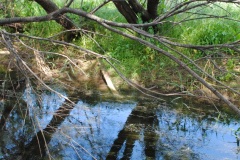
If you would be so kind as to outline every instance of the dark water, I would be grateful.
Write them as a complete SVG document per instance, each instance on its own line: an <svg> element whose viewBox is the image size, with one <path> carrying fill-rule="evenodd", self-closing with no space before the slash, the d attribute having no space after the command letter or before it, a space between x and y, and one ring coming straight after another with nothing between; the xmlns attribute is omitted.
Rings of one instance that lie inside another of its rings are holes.
<svg viewBox="0 0 240 160"><path fill-rule="evenodd" d="M225 115L220 116L215 110L211 108L212 112L208 113L203 112L207 108L203 109L179 104L174 105L152 102L124 102L120 103L99 101L94 103L86 103L84 99L76 101L76 105L64 104L64 99L57 96L56 94L47 92L37 95L31 91L26 90L23 97L24 101L9 103L10 109L5 109L7 104L1 103L1 117L6 116L6 122L1 126L0 143L0 159L51 159L76 160L81 159L85 160L100 159L129 159L136 160L140 159L175 160L179 159L186 160L190 159L213 160L217 160L240 159L240 152L239 143L237 139L240 136L238 130L240 126L238 120Z"/></svg>

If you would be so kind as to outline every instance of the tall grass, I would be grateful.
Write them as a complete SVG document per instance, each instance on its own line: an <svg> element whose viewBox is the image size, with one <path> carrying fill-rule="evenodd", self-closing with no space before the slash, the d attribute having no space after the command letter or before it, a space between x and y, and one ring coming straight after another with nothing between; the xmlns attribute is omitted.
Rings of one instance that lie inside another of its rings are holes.
<svg viewBox="0 0 240 160"><path fill-rule="evenodd" d="M78 27L89 31L82 34L81 38L73 42L74 43L83 47L93 50L102 54L106 54L119 60L124 69L123 71L126 75L143 78L142 74L152 72L155 76L162 73L165 68L171 68L174 64L168 58L161 56L151 49L140 44L140 43L133 41L111 32L100 26L94 22L84 19L75 15L67 14ZM219 44L231 42L240 39L240 30L239 13L238 9L232 5L224 5L222 2L217 5L211 5L201 9L197 9L190 11L200 14L211 14L215 13L219 16L227 15L230 18L239 20L235 21L227 19L204 19L187 21L177 25L171 22L180 22L187 18L196 18L200 15L189 13L179 14L179 15L169 18L165 24L159 26L159 34L173 39L175 41L185 43L202 45L211 44ZM25 33L27 34L45 37L49 37L63 30L62 26L61 26L54 21L49 22L31 23L25 25L26 31ZM18 8L16 12L19 16L32 16L45 15L46 13L37 3L30 1L17 1ZM125 18L118 12L113 3L110 2L104 7L97 11L95 14L100 17L106 19L118 22L126 22ZM74 1L71 7L82 9L86 11L91 11L101 3L101 0L89 1ZM166 12L175 2L166 1L159 6L159 12ZM59 8L64 6L64 2L59 0L55 0L59 7ZM152 42L162 48L161 44L159 44Z"/></svg>
<svg viewBox="0 0 240 160"><path fill-rule="evenodd" d="M228 5L221 3L217 4L219 5L212 5L203 9L197 12L200 14L211 14L215 13L217 17L218 16L226 16L226 18L222 18L216 19L218 18L210 19L195 20L188 22L184 23L182 26L183 33L181 34L181 38L183 42L188 43L200 45L209 45L226 43L235 41L239 39L240 37L240 29L239 14L239 10L233 5ZM190 18L197 18L196 15L195 15ZM187 13L186 16L190 16ZM239 21L234 21L237 20Z"/></svg>

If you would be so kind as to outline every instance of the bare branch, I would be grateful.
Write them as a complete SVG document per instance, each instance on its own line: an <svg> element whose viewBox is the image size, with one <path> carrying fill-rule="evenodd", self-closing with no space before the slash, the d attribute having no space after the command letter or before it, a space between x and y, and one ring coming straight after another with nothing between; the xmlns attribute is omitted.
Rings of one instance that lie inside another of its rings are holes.
<svg viewBox="0 0 240 160"><path fill-rule="evenodd" d="M184 2L177 5L167 12L154 20L153 22L145 24L134 24L118 23L111 21L106 20L78 9L74 9L65 7L57 10L50 13L46 16L37 17L15 18L7 19L0 20L0 24L5 24L11 22L26 22L43 21L54 20L60 16L66 13L70 13L87 18L88 19L94 21L103 26L109 30L116 33L139 42L155 50L159 53L169 58L183 68L190 74L200 82L220 99L223 101L233 110L240 116L240 112L239 108L227 99L212 85L207 82L198 74L194 71L185 63L170 53L145 40L144 38L140 38L136 36L126 33L114 27L118 27L127 29L131 30L140 35L146 37L151 38L165 45L170 49L181 56L187 59L190 63L195 65L201 73L203 73L235 93L239 94L239 92L232 89L220 82L215 79L194 63L194 61L172 48L171 46L180 47L205 51L206 50L217 50L223 48L229 48L238 51L238 47L240 46L240 40L233 42L224 44L214 45L199 45L183 44L171 41L166 38L157 35L151 34L139 28L140 27L149 26L153 26L164 22L162 21L166 19L177 14L189 12L191 10L203 6L207 6L213 3L218 2L227 2L225 1L205 1L199 0L199 1L192 0ZM64 42L55 40L43 39L45 40L60 44L77 48L87 53L106 60L114 69L114 66L110 62L107 57L94 52L69 43ZM139 86L135 84L130 81L127 81L125 77L115 68L119 75L131 85L138 89L138 90L143 92L147 91L150 92L152 91L144 89ZM212 15L205 15L209 18L217 18ZM240 4L240 1L233 1L232 3ZM1 34L7 35L6 31ZM115 4L119 2L114 1ZM31 37L37 39L41 38Z"/></svg>
<svg viewBox="0 0 240 160"><path fill-rule="evenodd" d="M73 2L75 0L71 0L67 3L68 0L66 2L65 8L66 7L70 7L70 6Z"/></svg>
<svg viewBox="0 0 240 160"><path fill-rule="evenodd" d="M63 98L69 102L73 104L75 103L73 102L69 99L69 98L54 90L46 84L45 83L45 82L36 75L26 63L26 62L22 60L22 59L18 54L17 50L13 47L11 40L7 33L8 32L2 31L1 30L1 34L4 42L6 46L10 52L12 54L17 58L17 62L27 69L45 88L51 91L52 91L52 92L57 94L58 96Z"/></svg>
<svg viewBox="0 0 240 160"><path fill-rule="evenodd" d="M112 0L107 0L105 1L100 5L91 11L90 14L94 14L96 12L105 5L111 1Z"/></svg>
<svg viewBox="0 0 240 160"><path fill-rule="evenodd" d="M235 105L227 99L217 90L212 86L209 84L202 78L196 73L191 69L183 62L171 54L166 51L159 48L153 44L142 39L128 34L116 29L112 28L106 24L102 22L100 22L100 24L112 31L122 35L129 38L137 41L151 48L168 57L178 64L178 65L182 67L201 83L215 94L218 98L222 100L233 110L240 116L240 109Z"/></svg>

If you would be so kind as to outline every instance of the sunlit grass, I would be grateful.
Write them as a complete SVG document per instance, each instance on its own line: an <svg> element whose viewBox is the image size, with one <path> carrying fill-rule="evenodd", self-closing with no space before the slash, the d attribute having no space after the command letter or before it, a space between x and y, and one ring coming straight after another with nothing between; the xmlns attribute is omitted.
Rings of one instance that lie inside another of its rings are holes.
<svg viewBox="0 0 240 160"><path fill-rule="evenodd" d="M208 6L198 9L191 10L192 13L186 13L177 15L166 20L167 21L163 25L159 26L160 31L156 34L167 37L174 41L182 43L202 45L213 44L219 44L231 42L240 39L239 9L237 6L224 3L216 3L218 4ZM87 31L88 32L83 33L79 39L74 39L73 43L85 48L92 50L101 54L105 54L119 60L124 73L131 78L132 77L143 77L142 74L153 71L157 74L161 74L164 68L170 68L175 64L167 58L160 55L154 51L136 42L124 37L113 33L94 22L85 19L85 18L69 14L68 15L76 26ZM46 22L26 24L24 28L28 29L25 32L26 34L45 37L49 37L58 33L64 30L63 27L58 24L54 21ZM94 14L104 19L120 22L126 22L125 18L120 14L112 2L109 2L108 4L97 11ZM38 4L34 2L18 1L19 12L20 16L45 15L46 13ZM91 11L104 1L100 0L95 0L87 1L77 0L72 3L71 7L83 10L89 12ZM201 14L214 14L218 16L227 16L232 19L236 19L239 21L235 21L228 19L202 19L194 20L194 18L201 17ZM176 2L165 1L165 8L163 12L167 12ZM193 51L189 52L186 50L180 50L185 54L189 55L193 58L198 58L199 55L194 53ZM55 0L60 9L65 5L65 1ZM157 44L162 49L161 44ZM163 6L161 5L159 11ZM171 22L177 22L175 24ZM164 49L168 51L165 47Z"/></svg>

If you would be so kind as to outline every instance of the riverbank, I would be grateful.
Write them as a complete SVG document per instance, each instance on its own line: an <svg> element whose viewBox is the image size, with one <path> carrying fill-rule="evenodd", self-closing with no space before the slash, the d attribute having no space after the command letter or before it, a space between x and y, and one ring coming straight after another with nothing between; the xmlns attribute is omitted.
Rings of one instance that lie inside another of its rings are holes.
<svg viewBox="0 0 240 160"><path fill-rule="evenodd" d="M129 99L135 97L139 97L139 100L143 99L147 100L148 98L162 101L164 99L169 99L173 100L182 99L190 104L199 105L210 105L223 106L226 105L211 92L205 87L198 82L192 79L189 74L179 67L171 68L166 68L165 73L161 73L161 75L165 74L165 77L158 77L151 81L152 72L144 73L144 77L150 77L148 78L138 79L130 78L124 80L115 72L113 68L108 68L101 64L102 62L97 59L93 59L86 61L86 59L74 59L74 61L66 63L64 58L52 61L57 67L51 68L45 63L36 63L36 56L29 65L37 76L43 81L39 83L35 80L34 85L40 90L44 88L43 82L51 86L57 85L57 87L64 88L69 91L70 95L82 94L91 97L94 93L99 99L101 96L109 99L113 99L117 100L126 99L126 96L130 95ZM9 87L13 89L24 87L23 78L19 79L22 75L16 75L17 68L14 61L9 54L4 54L0 60L1 78L2 86L8 76L7 80L16 79L14 83L15 88L13 87ZM240 101L237 94L230 93L226 88L218 88L216 84L216 88L230 101L240 106ZM236 79L223 83L228 86L239 91L240 87L240 82L237 75ZM234 71L237 73L240 65L235 65ZM37 78L30 74L28 76L33 79ZM110 82L116 90L114 90L109 85ZM39 68L45 68L44 71ZM15 74L6 74L8 73L15 73ZM139 75L140 78L143 75Z"/></svg>

